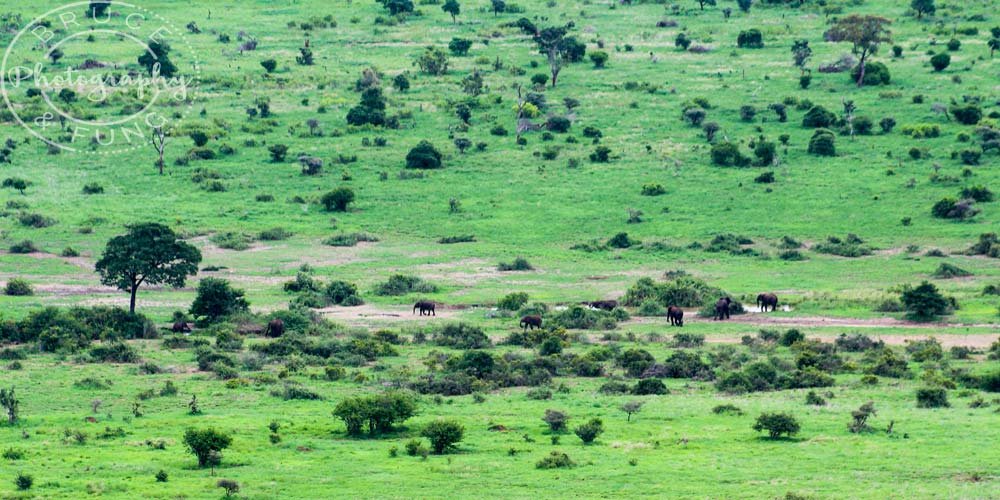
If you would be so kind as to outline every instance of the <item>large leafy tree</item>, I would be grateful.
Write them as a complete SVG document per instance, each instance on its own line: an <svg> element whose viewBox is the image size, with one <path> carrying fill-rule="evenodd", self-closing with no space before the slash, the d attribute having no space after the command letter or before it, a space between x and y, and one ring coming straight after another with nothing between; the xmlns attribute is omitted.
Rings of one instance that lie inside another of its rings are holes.
<svg viewBox="0 0 1000 500"><path fill-rule="evenodd" d="M586 49L585 45L579 42L575 38L567 36L568 27L549 27L536 32L533 37L541 52L546 56L550 67L552 87L555 87L564 62L575 62L583 59ZM526 26L521 28L527 30Z"/></svg>
<svg viewBox="0 0 1000 500"><path fill-rule="evenodd" d="M852 14L839 19L825 34L826 40L833 42L851 42L853 46L852 51L860 56L859 67L857 82L858 87L863 86L866 62L869 56L876 53L880 44L892 42L888 26L892 22L884 17Z"/></svg>
<svg viewBox="0 0 1000 500"><path fill-rule="evenodd" d="M176 234L167 226L156 223L144 223L129 226L126 234L114 237L109 241L101 258L95 265L95 269L101 276L101 283L111 286L130 292L130 312L134 313L137 290L143 284L167 284L178 288L183 286L187 277L196 274L202 258L200 251L193 246L178 239Z"/></svg>
<svg viewBox="0 0 1000 500"><path fill-rule="evenodd" d="M170 46L165 42L157 41L153 41L148 44L148 50L142 53L137 59L138 63L146 69L150 76L158 75L167 78L171 78L177 72L177 68L169 58Z"/></svg>
<svg viewBox="0 0 1000 500"><path fill-rule="evenodd" d="M924 14L932 15L936 12L936 8L934 0L912 0L911 4L911 8L917 12L918 19L922 18Z"/></svg>

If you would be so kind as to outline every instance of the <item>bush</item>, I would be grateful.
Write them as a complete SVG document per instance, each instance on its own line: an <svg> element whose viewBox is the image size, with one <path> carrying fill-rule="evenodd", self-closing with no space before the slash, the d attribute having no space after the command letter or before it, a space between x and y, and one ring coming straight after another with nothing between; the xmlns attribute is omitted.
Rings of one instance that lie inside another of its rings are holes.
<svg viewBox="0 0 1000 500"><path fill-rule="evenodd" d="M783 346L791 346L797 342L805 341L805 335L796 329L790 329L784 332L778 341L779 344Z"/></svg>
<svg viewBox="0 0 1000 500"><path fill-rule="evenodd" d="M33 295L33 289L27 281L19 278L12 278L7 283L4 289L4 293L9 296L29 296Z"/></svg>
<svg viewBox="0 0 1000 500"><path fill-rule="evenodd" d="M919 321L929 321L941 315L948 314L950 307L950 303L937 289L935 285L925 281L915 288L908 287L904 289L901 295L901 299L909 317Z"/></svg>
<svg viewBox="0 0 1000 500"><path fill-rule="evenodd" d="M738 416L743 415L743 411L738 407L734 405L730 404L724 404L713 407L712 412L715 414L723 415L721 414L729 415L733 415Z"/></svg>
<svg viewBox="0 0 1000 500"><path fill-rule="evenodd" d="M542 419L549 427L551 432L562 432L566 430L568 422L570 418L566 413L557 410L547 409Z"/></svg>
<svg viewBox="0 0 1000 500"><path fill-rule="evenodd" d="M737 144L726 141L714 144L711 149L711 159L713 164L720 166L735 166L742 167L750 164L750 159L741 153Z"/></svg>
<svg viewBox="0 0 1000 500"><path fill-rule="evenodd" d="M809 128L824 128L829 127L836 122L836 115L833 113L827 110L822 106L816 105L807 111L803 118L802 126Z"/></svg>
<svg viewBox="0 0 1000 500"><path fill-rule="evenodd" d="M939 72L944 70L949 66L951 61L951 57L949 54L942 52L931 57L930 62L935 71Z"/></svg>
<svg viewBox="0 0 1000 500"><path fill-rule="evenodd" d="M976 125L982 118L982 110L978 105L969 103L971 104L959 105L952 105L949 110L958 122L967 125Z"/></svg>
<svg viewBox="0 0 1000 500"><path fill-rule="evenodd" d="M890 73L888 68L885 64L878 62L870 62L865 64L865 75L863 81L863 85L889 85L891 78ZM857 82L860 72L860 64L851 71L851 77L853 82Z"/></svg>
<svg viewBox="0 0 1000 500"><path fill-rule="evenodd" d="M757 419L752 429L758 432L766 430L770 439L777 439L783 434L790 437L798 433L800 429L800 425L793 416L783 413L762 413Z"/></svg>
<svg viewBox="0 0 1000 500"><path fill-rule="evenodd" d="M668 394L668 390L665 385L661 380L654 378L646 378L638 381L636 385L632 388L631 393L635 395L659 395Z"/></svg>
<svg viewBox="0 0 1000 500"><path fill-rule="evenodd" d="M214 322L228 315L248 311L249 304L244 297L244 291L231 287L228 281L218 278L206 278L199 281L196 297L190 308L190 312L197 317L203 318L208 322Z"/></svg>
<svg viewBox="0 0 1000 500"><path fill-rule="evenodd" d="M835 135L829 129L823 128L819 128L814 133L809 142L808 149L808 153L820 156L836 156Z"/></svg>
<svg viewBox="0 0 1000 500"><path fill-rule="evenodd" d="M462 440L464 433L464 426L458 422L453 420L438 420L427 425L421 432L421 436L428 438L431 443L432 450L436 454L441 454L450 449L455 447L455 444Z"/></svg>
<svg viewBox="0 0 1000 500"><path fill-rule="evenodd" d="M514 292L503 297L498 301L497 305L500 310L511 311L516 311L521 309L528 302L529 298L528 294L523 292Z"/></svg>
<svg viewBox="0 0 1000 500"><path fill-rule="evenodd" d="M405 295L411 293L434 293L438 290L437 286L427 282L418 277L399 274L390 276L387 281L376 285L375 294L381 296L396 296Z"/></svg>
<svg viewBox="0 0 1000 500"><path fill-rule="evenodd" d="M532 265L524 258L518 256L513 262L509 263L502 262L498 264L498 271L528 271L534 269Z"/></svg>
<svg viewBox="0 0 1000 500"><path fill-rule="evenodd" d="M487 335L478 327L472 326L464 323L446 325L439 331L435 333L433 339L434 343L438 345L460 349L481 349L490 347L491 343Z"/></svg>
<svg viewBox="0 0 1000 500"><path fill-rule="evenodd" d="M932 277L939 279L947 279L972 276L972 273L949 263L941 263L937 269L932 273Z"/></svg>
<svg viewBox="0 0 1000 500"><path fill-rule="evenodd" d="M367 396L358 396L345 399L339 402L333 411L333 415L344 422L348 435L360 435L365 425L370 435L392 431L395 424L401 423L414 415L416 411L416 402L414 397L406 393L400 392L389 392L383 394Z"/></svg>
<svg viewBox="0 0 1000 500"><path fill-rule="evenodd" d="M268 150L271 156L272 161L276 163L280 163L284 161L286 157L288 149L288 146L283 144L273 144L268 146Z"/></svg>
<svg viewBox="0 0 1000 500"><path fill-rule="evenodd" d="M931 211L933 216L939 218L963 220L973 217L979 213L979 209L974 206L974 200L967 199L963 200L957 200L953 198L943 198L933 205Z"/></svg>
<svg viewBox="0 0 1000 500"><path fill-rule="evenodd" d="M597 418L593 418L586 423L579 426L574 429L574 433L582 440L584 444L590 444L604 431L602 419Z"/></svg>
<svg viewBox="0 0 1000 500"><path fill-rule="evenodd" d="M103 186L98 183L89 183L84 185L82 189L83 194L89 194L87 195L98 194L103 194L104 190Z"/></svg>
<svg viewBox="0 0 1000 500"><path fill-rule="evenodd" d="M951 407L947 399L947 391L943 388L936 387L932 388L921 388L916 391L917 407L919 408L928 408Z"/></svg>
<svg viewBox="0 0 1000 500"><path fill-rule="evenodd" d="M33 486L34 482L33 476L23 473L19 473L15 476L14 483L19 490L29 490Z"/></svg>
<svg viewBox="0 0 1000 500"><path fill-rule="evenodd" d="M575 462L573 462L567 454L556 451L552 451L549 456L542 459L536 463L536 468L541 469L568 468L575 466Z"/></svg>
<svg viewBox="0 0 1000 500"><path fill-rule="evenodd" d="M436 169L442 167L442 155L430 142L423 140L416 146L410 150L406 157L406 167L417 169Z"/></svg>
<svg viewBox="0 0 1000 500"><path fill-rule="evenodd" d="M39 250L32 241L28 240L23 240L23 241L12 244L9 249L10 253L15 254L28 254L38 252Z"/></svg>
<svg viewBox="0 0 1000 500"><path fill-rule="evenodd" d="M343 212L347 211L349 204L354 201L355 197L354 191L347 187L340 187L323 195L320 201L326 211L336 211Z"/></svg>
<svg viewBox="0 0 1000 500"><path fill-rule="evenodd" d="M458 56L466 56L473 43L471 40L464 39L458 38L452 38L448 45L449 50L453 55Z"/></svg>
<svg viewBox="0 0 1000 500"><path fill-rule="evenodd" d="M185 434L183 440L190 452L196 456L199 467L204 467L208 465L217 465L221 458L220 452L230 446L232 442L232 438L228 435L218 431L213 428L207 428L199 430L193 429L188 429Z"/></svg>
<svg viewBox="0 0 1000 500"><path fill-rule="evenodd" d="M763 48L764 44L762 38L761 30L755 29L744 30L739 32L737 40L737 44L739 48Z"/></svg>
<svg viewBox="0 0 1000 500"><path fill-rule="evenodd" d="M640 377L649 368L655 363L655 359L648 351L641 349L630 349L623 352L617 359L617 364L624 368L628 376L633 377Z"/></svg>

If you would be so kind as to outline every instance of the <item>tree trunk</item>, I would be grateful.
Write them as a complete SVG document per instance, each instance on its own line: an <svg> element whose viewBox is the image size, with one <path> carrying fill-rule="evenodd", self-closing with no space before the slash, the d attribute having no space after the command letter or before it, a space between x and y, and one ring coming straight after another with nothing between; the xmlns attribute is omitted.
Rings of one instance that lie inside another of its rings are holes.
<svg viewBox="0 0 1000 500"><path fill-rule="evenodd" d="M134 314L135 312L136 296L138 288L138 283L134 283L131 287L130 294L130 314Z"/></svg>
<svg viewBox="0 0 1000 500"><path fill-rule="evenodd" d="M551 72L552 76L552 82L551 80L552 86L551 84L552 88L555 88L557 81L558 75L560 70L556 68L552 68Z"/></svg>
<svg viewBox="0 0 1000 500"><path fill-rule="evenodd" d="M867 53L863 50L861 57L859 65L860 70L859 72L859 76L857 81L857 85L859 88L863 86L863 82L865 74L865 61Z"/></svg>

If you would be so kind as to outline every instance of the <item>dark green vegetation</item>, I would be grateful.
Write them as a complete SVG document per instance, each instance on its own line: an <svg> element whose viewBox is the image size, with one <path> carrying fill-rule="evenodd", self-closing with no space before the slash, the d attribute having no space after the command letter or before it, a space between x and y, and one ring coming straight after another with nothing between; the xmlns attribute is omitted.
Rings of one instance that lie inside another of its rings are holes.
<svg viewBox="0 0 1000 500"><path fill-rule="evenodd" d="M2 494L62 498L210 497L244 495L255 498L486 496L679 497L989 497L996 494L1000 464L997 442L998 370L1000 115L996 86L1000 23L993 4L894 0L776 2L431 0L275 1L226 4L156 0L142 6L169 19L180 30L150 49L161 65L129 45L79 37L44 55L51 68L113 73L110 61L141 74L197 75L189 113L154 142L116 155L60 153L18 127L4 108L1 139L0 375ZM139 102L121 92L106 107L90 106L83 90L64 89L51 97L82 114L124 115ZM4 45L33 17L61 3L0 1ZM779 295L777 312L758 314L754 298L765 290ZM734 297L726 323L709 321L722 295ZM666 307L686 308L684 330L667 326ZM436 302L435 317L417 316L416 301ZM29 111L45 100L22 89L19 96ZM90 18L120 8L91 1ZM41 57L35 46L13 53L15 60ZM620 306L583 307L603 297ZM518 322L539 316L543 327Z"/></svg>

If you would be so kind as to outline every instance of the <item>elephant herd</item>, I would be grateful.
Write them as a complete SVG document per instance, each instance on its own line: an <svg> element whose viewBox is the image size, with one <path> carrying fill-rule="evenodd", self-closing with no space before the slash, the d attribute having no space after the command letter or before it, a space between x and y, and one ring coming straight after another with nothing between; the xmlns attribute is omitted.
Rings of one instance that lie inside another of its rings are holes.
<svg viewBox="0 0 1000 500"><path fill-rule="evenodd" d="M717 301L714 306L714 320L719 321L729 319L731 306L733 302L730 297L724 296ZM761 312L775 311L778 304L778 297L773 293L760 293L755 300ZM619 302L615 300L583 301L579 304L598 310L612 311L619 306ZM678 306L672 305L667 308L667 315L671 326L683 327L684 310ZM526 315L521 318L519 326L526 331L530 329L542 328L543 318L539 315ZM420 315L434 316L436 303L422 300L414 304L413 311L419 310Z"/></svg>

